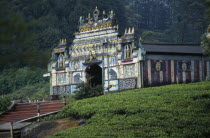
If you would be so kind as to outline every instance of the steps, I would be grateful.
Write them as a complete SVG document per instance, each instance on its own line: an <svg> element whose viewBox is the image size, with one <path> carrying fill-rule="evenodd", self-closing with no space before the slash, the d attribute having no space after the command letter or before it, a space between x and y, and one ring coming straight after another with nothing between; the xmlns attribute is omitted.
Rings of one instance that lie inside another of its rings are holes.
<svg viewBox="0 0 210 138"><path fill-rule="evenodd" d="M38 103L22 103L20 104L16 104L14 110L14 111L4 113L3 115L0 115L0 124L2 124L10 122L16 122L30 118L38 116L37 115L37 107ZM46 114L53 112L54 112L58 111L62 109L64 105L65 104L59 101L52 101L50 102L40 102L40 116Z"/></svg>

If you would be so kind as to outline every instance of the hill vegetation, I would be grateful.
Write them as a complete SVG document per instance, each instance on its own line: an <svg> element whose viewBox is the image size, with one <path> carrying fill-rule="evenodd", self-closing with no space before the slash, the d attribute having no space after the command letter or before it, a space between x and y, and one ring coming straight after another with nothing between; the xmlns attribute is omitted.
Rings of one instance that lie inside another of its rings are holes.
<svg viewBox="0 0 210 138"><path fill-rule="evenodd" d="M16 68L8 69L7 69L1 72L0 77L0 91L2 96L5 95L9 96L12 99L21 99L25 100L32 99L46 98L49 94L50 89L49 82L49 78L45 78L41 75L45 73L45 70L40 68L34 68L34 69L27 67L23 67L25 68L14 69Z"/></svg>
<svg viewBox="0 0 210 138"><path fill-rule="evenodd" d="M53 137L206 137L210 135L210 82L201 82L197 83L176 85L172 85L157 87L138 89L112 94L105 95L97 97L74 101L65 107L60 114L53 117L56 118L73 117L77 119L82 118L86 118L88 120L85 126L81 126L56 133Z"/></svg>
<svg viewBox="0 0 210 138"><path fill-rule="evenodd" d="M1 96L0 99L0 113L6 111L10 105L11 103L10 98L7 96Z"/></svg>

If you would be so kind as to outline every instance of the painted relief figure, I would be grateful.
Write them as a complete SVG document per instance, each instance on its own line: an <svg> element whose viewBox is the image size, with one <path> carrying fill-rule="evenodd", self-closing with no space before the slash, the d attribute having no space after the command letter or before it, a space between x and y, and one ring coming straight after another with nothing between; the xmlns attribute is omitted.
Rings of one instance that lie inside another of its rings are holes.
<svg viewBox="0 0 210 138"><path fill-rule="evenodd" d="M187 65L184 61L182 64L182 71L187 71Z"/></svg>
<svg viewBox="0 0 210 138"><path fill-rule="evenodd" d="M57 74L57 83L60 84L66 83L66 74L62 74L64 73L60 74Z"/></svg>
<svg viewBox="0 0 210 138"><path fill-rule="evenodd" d="M134 76L135 71L134 66L135 65L127 65L123 67L125 68L124 69L125 73L124 73L126 77L130 77Z"/></svg>
<svg viewBox="0 0 210 138"><path fill-rule="evenodd" d="M161 71L161 62L156 62L155 69L156 67L156 71Z"/></svg>
<svg viewBox="0 0 210 138"><path fill-rule="evenodd" d="M58 61L59 63L59 67L63 67L63 54L60 54Z"/></svg>

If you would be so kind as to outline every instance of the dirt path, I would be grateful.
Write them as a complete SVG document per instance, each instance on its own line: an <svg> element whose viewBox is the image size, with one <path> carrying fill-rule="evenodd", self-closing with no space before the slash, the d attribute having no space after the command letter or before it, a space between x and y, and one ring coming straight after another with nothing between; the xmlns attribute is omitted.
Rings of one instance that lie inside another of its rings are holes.
<svg viewBox="0 0 210 138"><path fill-rule="evenodd" d="M70 128L79 126L78 125L78 121L74 120L65 119L62 119L54 121L58 123L58 125L55 125L57 126L53 128L48 131L46 131L43 133L42 133L40 138L46 138L53 135L54 133Z"/></svg>

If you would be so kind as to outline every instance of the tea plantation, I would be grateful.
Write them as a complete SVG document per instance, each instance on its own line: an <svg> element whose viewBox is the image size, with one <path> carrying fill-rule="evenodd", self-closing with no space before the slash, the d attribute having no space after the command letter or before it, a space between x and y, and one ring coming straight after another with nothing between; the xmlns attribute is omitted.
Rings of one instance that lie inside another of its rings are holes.
<svg viewBox="0 0 210 138"><path fill-rule="evenodd" d="M59 118L64 117L85 118L88 120L85 126L81 126L56 133L53 137L206 137L210 136L210 82L201 82L197 83L164 86L139 89L112 94L105 95L98 97L75 101L66 106L58 116Z"/></svg>

